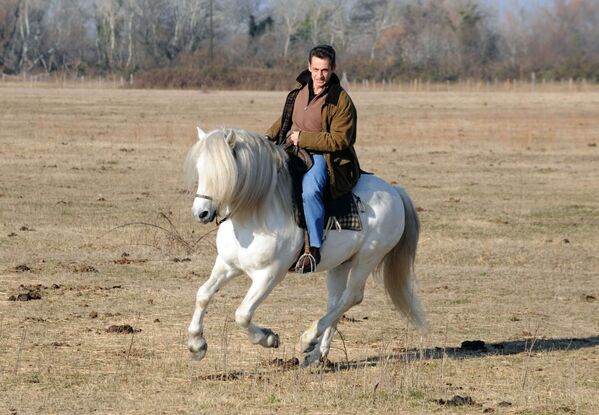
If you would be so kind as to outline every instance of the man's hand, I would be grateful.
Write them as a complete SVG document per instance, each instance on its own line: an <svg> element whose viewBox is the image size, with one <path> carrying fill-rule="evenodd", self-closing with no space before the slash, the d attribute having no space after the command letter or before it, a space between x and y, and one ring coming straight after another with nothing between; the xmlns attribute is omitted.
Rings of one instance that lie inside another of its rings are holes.
<svg viewBox="0 0 599 415"><path fill-rule="evenodd" d="M288 137L291 142L295 145L298 146L299 142L299 131L293 131Z"/></svg>

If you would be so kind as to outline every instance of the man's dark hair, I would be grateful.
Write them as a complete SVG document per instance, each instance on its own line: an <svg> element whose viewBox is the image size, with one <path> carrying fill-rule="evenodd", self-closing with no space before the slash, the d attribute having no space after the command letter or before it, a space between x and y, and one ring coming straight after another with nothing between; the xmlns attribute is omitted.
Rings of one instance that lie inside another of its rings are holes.
<svg viewBox="0 0 599 415"><path fill-rule="evenodd" d="M321 59L327 59L331 62L331 66L335 66L335 57L336 53L333 47L329 45L320 45L311 49L309 55L309 61L311 64L311 60L314 56Z"/></svg>

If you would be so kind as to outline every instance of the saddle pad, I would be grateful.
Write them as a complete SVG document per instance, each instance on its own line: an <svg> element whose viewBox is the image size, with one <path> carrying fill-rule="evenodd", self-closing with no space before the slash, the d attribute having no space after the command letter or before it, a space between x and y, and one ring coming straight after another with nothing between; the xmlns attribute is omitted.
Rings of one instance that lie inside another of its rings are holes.
<svg viewBox="0 0 599 415"><path fill-rule="evenodd" d="M361 231L362 227L360 216L360 210L364 211L359 197L350 192L334 200L327 200L325 206L325 232L330 229Z"/></svg>

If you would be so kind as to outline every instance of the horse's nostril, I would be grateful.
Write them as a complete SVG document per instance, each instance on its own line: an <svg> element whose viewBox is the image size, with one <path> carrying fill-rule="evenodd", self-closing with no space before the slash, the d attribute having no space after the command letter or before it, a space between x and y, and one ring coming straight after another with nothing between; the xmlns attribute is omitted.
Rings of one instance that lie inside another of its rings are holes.
<svg viewBox="0 0 599 415"><path fill-rule="evenodd" d="M199 214L199 218L202 219L203 219L208 216L208 211L203 211Z"/></svg>

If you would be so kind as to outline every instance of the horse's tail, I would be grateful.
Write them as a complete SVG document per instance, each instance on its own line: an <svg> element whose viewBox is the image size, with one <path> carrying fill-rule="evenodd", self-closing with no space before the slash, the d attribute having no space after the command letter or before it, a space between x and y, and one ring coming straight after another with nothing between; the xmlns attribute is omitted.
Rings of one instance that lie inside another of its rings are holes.
<svg viewBox="0 0 599 415"><path fill-rule="evenodd" d="M403 202L405 214L405 228L400 240L391 251L389 251L375 270L375 275L383 280L385 289L396 309L403 313L413 323L419 328L424 329L426 325L425 314L414 287L415 281L414 264L420 230L420 222L415 208L405 189L395 187Z"/></svg>

